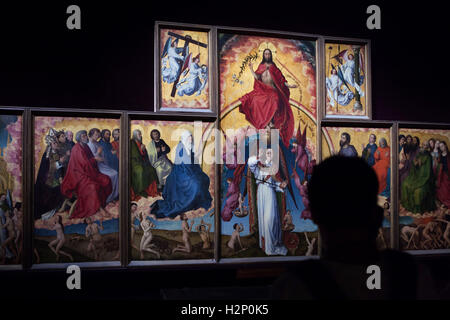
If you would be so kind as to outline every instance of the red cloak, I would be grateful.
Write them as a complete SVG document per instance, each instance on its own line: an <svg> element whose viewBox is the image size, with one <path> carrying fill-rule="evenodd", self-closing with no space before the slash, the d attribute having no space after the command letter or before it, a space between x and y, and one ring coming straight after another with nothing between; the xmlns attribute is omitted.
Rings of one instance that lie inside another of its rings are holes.
<svg viewBox="0 0 450 320"><path fill-rule="evenodd" d="M290 92L286 84L286 79L276 65L272 63L269 68L269 72L275 85L275 88L265 84L259 80L254 80L254 90L246 94L239 99L241 103L239 110L241 113L245 114L246 120L250 122L256 129L264 129L273 118L274 127L280 130L280 135L284 144L288 147L290 138L293 136L294 128L294 120L292 110L289 103ZM265 63L261 63L255 73L260 76L266 69Z"/></svg>
<svg viewBox="0 0 450 320"><path fill-rule="evenodd" d="M118 159L119 157L119 147L120 149L119 141L115 141L111 142L112 148L116 151L116 155Z"/></svg>
<svg viewBox="0 0 450 320"><path fill-rule="evenodd" d="M61 185L61 191L64 196L70 199L75 192L77 199L76 206L70 218L84 218L95 214L100 208L105 206L107 197L112 191L112 187L111 182L108 176L103 174L98 170L97 163L91 151L88 146L77 143L72 149L70 158L66 174Z"/></svg>
<svg viewBox="0 0 450 320"><path fill-rule="evenodd" d="M388 172L390 165L390 147L378 147L374 155L375 163L372 167L376 173L378 180L379 184L379 188L378 193L382 193L386 188L387 184L387 178Z"/></svg>

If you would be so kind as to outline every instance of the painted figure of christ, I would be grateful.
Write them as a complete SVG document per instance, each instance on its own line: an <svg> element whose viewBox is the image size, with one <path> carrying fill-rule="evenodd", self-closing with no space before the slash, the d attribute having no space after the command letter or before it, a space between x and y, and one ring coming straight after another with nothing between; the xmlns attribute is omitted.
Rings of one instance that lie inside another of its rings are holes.
<svg viewBox="0 0 450 320"><path fill-rule="evenodd" d="M256 129L273 128L279 129L281 138L284 144L288 147L290 138L293 136L294 128L294 120L291 108L289 102L290 93L289 88L296 88L296 85L289 85L282 73L272 60L272 53L270 49L265 49L263 53L263 58L256 71L253 70L253 64L249 61L249 68L255 80L253 90L243 96L239 99L241 103L239 110L241 113L245 114L246 120L250 122Z"/></svg>

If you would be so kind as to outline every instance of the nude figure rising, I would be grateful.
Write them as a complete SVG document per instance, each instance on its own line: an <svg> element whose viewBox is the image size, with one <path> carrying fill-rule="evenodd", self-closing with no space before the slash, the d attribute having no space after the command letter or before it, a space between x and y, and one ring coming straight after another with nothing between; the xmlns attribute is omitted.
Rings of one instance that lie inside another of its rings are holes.
<svg viewBox="0 0 450 320"><path fill-rule="evenodd" d="M190 226L189 225L187 215L183 213L179 215L182 221L182 238L184 245L177 245L177 247L172 250L172 254L178 251L181 252L191 253L192 247L190 242L189 233L191 232L194 222L193 220Z"/></svg>

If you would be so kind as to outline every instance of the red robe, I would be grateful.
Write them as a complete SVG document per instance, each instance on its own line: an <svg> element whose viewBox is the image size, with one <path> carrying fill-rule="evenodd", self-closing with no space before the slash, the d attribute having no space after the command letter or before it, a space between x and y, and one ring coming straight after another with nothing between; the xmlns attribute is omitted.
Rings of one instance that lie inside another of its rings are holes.
<svg viewBox="0 0 450 320"><path fill-rule="evenodd" d="M239 99L241 103L239 110L241 113L245 114L246 120L250 122L256 129L264 129L273 118L274 127L280 130L280 136L285 146L289 147L289 141L293 135L294 129L294 120L292 110L289 103L290 92L286 84L286 79L274 63L268 68L276 89L266 84L259 80L255 80L253 91L246 94ZM265 71L266 67L265 63L261 63L255 73L259 76Z"/></svg>
<svg viewBox="0 0 450 320"><path fill-rule="evenodd" d="M119 150L120 144L119 146L119 141L114 141L112 143L111 141L112 148L116 151L116 155L118 159L119 157Z"/></svg>
<svg viewBox="0 0 450 320"><path fill-rule="evenodd" d="M439 168L438 166L439 170L437 173L437 188L436 193L437 197L441 203L450 208L450 173L448 172L448 168L450 168L450 158L448 154L447 155L446 159L447 165L447 172L445 172L443 167L444 163L440 163ZM441 156L440 160L441 162L443 158Z"/></svg>
<svg viewBox="0 0 450 320"><path fill-rule="evenodd" d="M112 185L109 177L103 174L98 170L97 163L91 151L88 146L77 143L72 149L67 171L61 185L61 191L64 196L70 199L75 192L77 199L76 206L70 218L84 218L95 214L100 208L105 206L107 197L112 191Z"/></svg>
<svg viewBox="0 0 450 320"><path fill-rule="evenodd" d="M388 170L390 166L390 148L388 147L383 147L385 148L378 147L374 155L375 163L372 168L373 168L376 173L377 177L378 177L379 187L378 194L382 193L386 188L387 184L387 180Z"/></svg>

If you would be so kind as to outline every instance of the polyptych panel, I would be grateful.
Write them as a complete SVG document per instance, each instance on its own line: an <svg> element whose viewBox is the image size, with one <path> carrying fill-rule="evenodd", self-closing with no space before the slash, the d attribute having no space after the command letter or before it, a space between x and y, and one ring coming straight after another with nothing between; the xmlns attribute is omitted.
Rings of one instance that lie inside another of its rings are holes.
<svg viewBox="0 0 450 320"><path fill-rule="evenodd" d="M215 123L177 121L131 120L130 129L131 133L129 149L130 185L131 244L132 260L214 259L215 208L214 203L215 155L214 151L215 143L211 136Z"/></svg>
<svg viewBox="0 0 450 320"><path fill-rule="evenodd" d="M248 35L227 31L218 33L220 81L220 126L225 138L223 143L221 171L221 257L253 257L313 255L317 253L318 231L310 216L306 187L313 166L316 161L317 98L316 85L316 41L288 36L284 38L273 36Z"/></svg>
<svg viewBox="0 0 450 320"><path fill-rule="evenodd" d="M34 116L34 204L33 208L34 222L34 263L105 261L119 260L119 174L119 141L120 119L72 117Z"/></svg>

